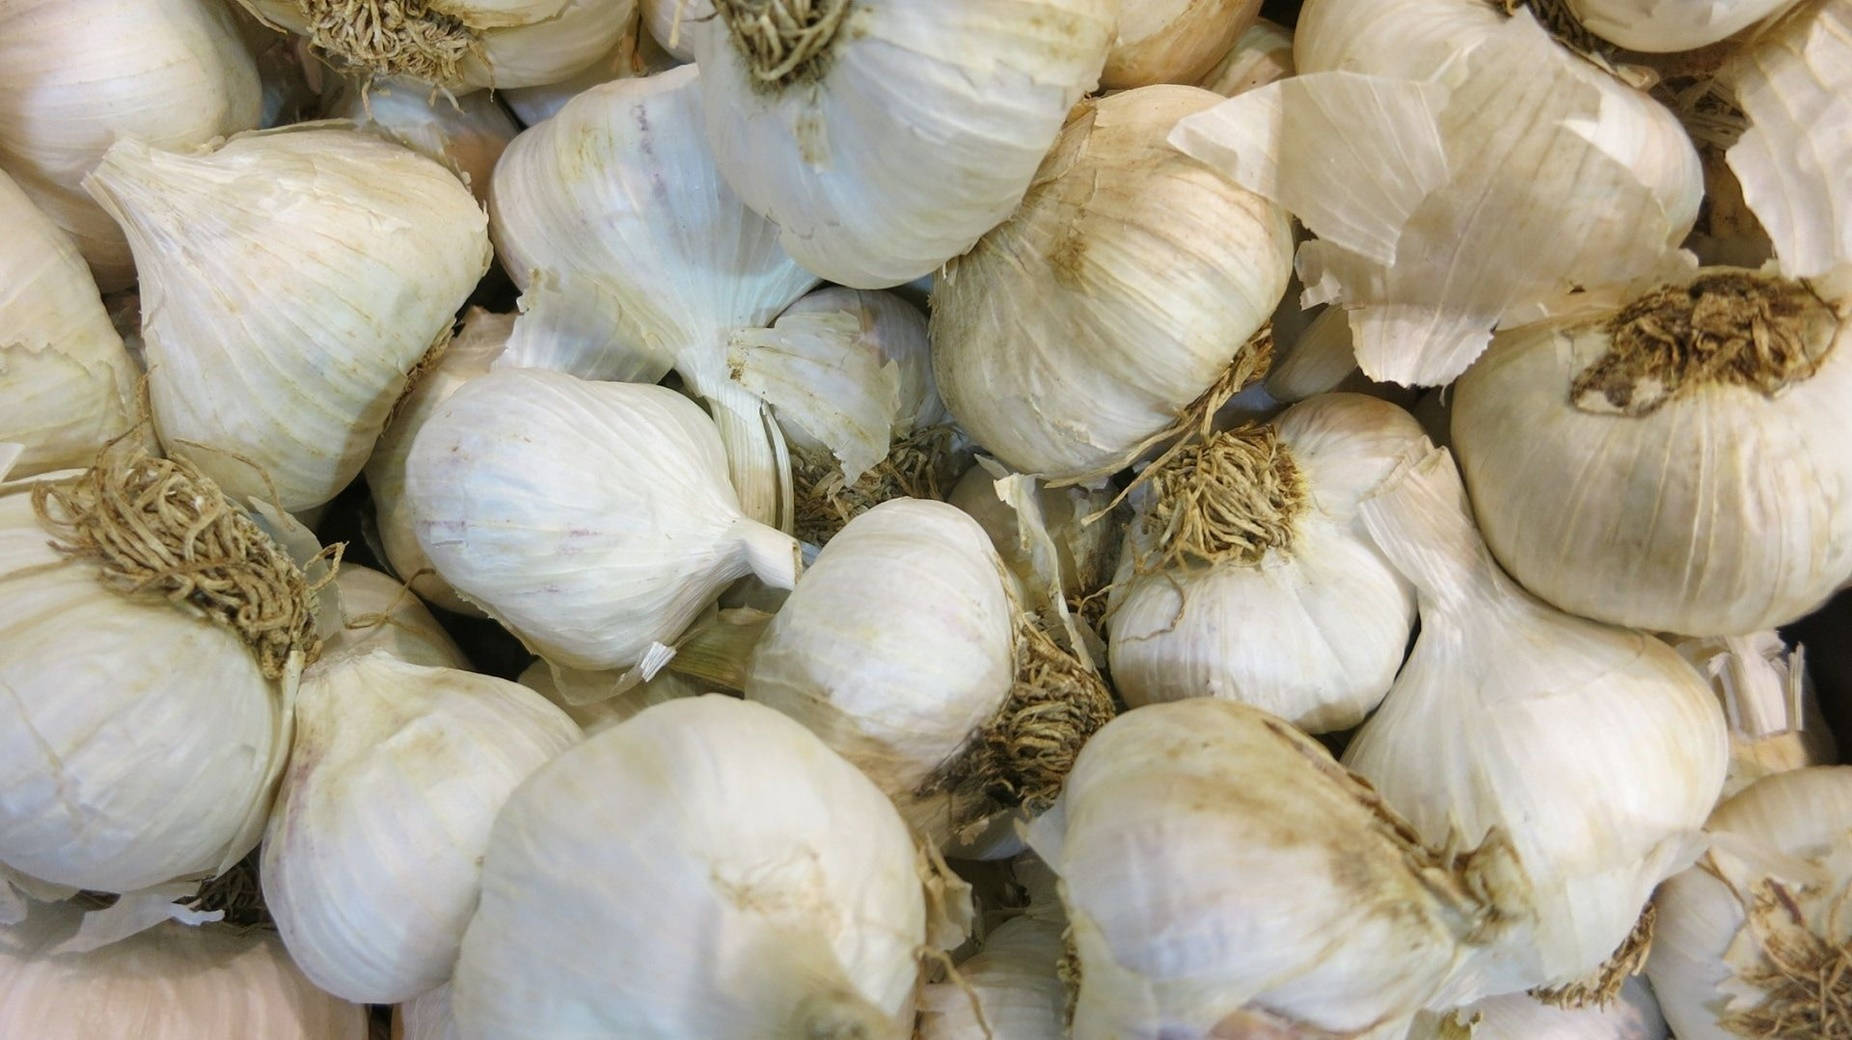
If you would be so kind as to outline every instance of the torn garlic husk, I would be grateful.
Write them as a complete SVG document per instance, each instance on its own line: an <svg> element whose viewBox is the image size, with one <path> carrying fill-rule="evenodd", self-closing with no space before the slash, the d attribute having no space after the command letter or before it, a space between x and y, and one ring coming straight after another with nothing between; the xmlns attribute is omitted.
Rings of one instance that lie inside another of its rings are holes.
<svg viewBox="0 0 1852 1040"><path fill-rule="evenodd" d="M322 114L327 118L348 120L435 160L458 174L479 202L487 203L491 175L498 159L520 129L501 103L486 91L455 98L414 80L381 79L369 83L344 81L323 106Z"/></svg>
<svg viewBox="0 0 1852 1040"><path fill-rule="evenodd" d="M1790 650L1777 631L1765 631L1743 636L1673 639L1672 646L1708 680L1722 705L1731 731L1731 763L1722 796L1727 799L1763 776L1836 761L1836 741L1825 720L1799 644Z"/></svg>
<svg viewBox="0 0 1852 1040"><path fill-rule="evenodd" d="M1373 544L1357 517L1358 503L1426 441L1412 416L1389 403L1358 394L1329 394L1294 405L1273 422L1222 432L1185 448L1183 457L1137 493L1106 616L1114 682L1130 706L1205 696L1235 700L1262 709L1314 734L1355 727L1381 701L1399 670L1415 619L1415 591Z"/></svg>
<svg viewBox="0 0 1852 1040"><path fill-rule="evenodd" d="M1161 83L1196 83L1210 72L1259 16L1260 0L1133 0L1123 4L1113 46L1108 52L1100 83L1105 89L1126 89Z"/></svg>
<svg viewBox="0 0 1852 1040"><path fill-rule="evenodd" d="M1066 1040L1068 995L1057 968L1067 950L1063 938L1065 924L1057 912L1053 917L1019 916L1001 924L985 938L979 953L957 965L958 981L930 982L922 991L916 1040L971 1040L988 1035L995 1040Z"/></svg>
<svg viewBox="0 0 1852 1040"><path fill-rule="evenodd" d="M1087 606L1109 583L1118 553L1121 524L1115 504L1116 493L1108 488L1091 489L1078 486L1053 487L1037 482L1032 492L1048 542L1055 552L1053 577L1040 549L1040 536L1024 529L1020 503L1011 499L1010 472L997 461L981 456L952 489L947 501L966 512L985 529L999 555L1029 597L1055 580L1059 597L1076 609Z"/></svg>
<svg viewBox="0 0 1852 1040"><path fill-rule="evenodd" d="M1557 45L1525 9L1502 23L1480 0L1426 0L1396 6L1372 34L1358 34L1320 50L1315 26L1302 25L1295 36L1299 75L1241 95L1179 123L1170 142L1246 188L1284 205L1319 237L1300 248L1297 265L1308 305L1327 301L1347 309L1362 370L1375 380L1417 385L1449 383L1483 350L1495 327L1540 318L1570 289L1635 279L1687 263L1676 250L1697 218L1703 183L1697 153L1670 110ZM1323 21L1351 32L1366 18L1342 19L1359 0L1326 0ZM1423 35L1455 16L1471 24L1454 37ZM1358 164L1377 173L1359 180Z"/></svg>
<svg viewBox="0 0 1852 1040"><path fill-rule="evenodd" d="M1659 931L1646 969L1671 1029L1680 1040L1798 1040L1833 1036L1852 1017L1852 976L1845 969L1852 928L1846 905L1852 894L1852 767L1820 766L1779 773L1760 779L1719 807L1708 824L1711 850L1694 866L1663 884L1658 897Z"/></svg>
<svg viewBox="0 0 1852 1040"><path fill-rule="evenodd" d="M1432 845L1458 849L1503 833L1513 848L1524 879L1494 894L1493 906L1510 928L1462 966L1458 989L1463 999L1545 987L1561 1000L1603 999L1635 968L1652 931L1641 913L1657 883L1690 864L1704 848L1700 829L1724 785L1729 739L1722 711L1704 680L1667 645L1648 635L1562 614L1525 592L1499 569L1475 527L1464 487L1448 450L1438 449L1394 474L1359 505L1359 516L1380 549L1416 588L1421 628L1411 654L1377 713L1356 733L1343 758Z"/></svg>
<svg viewBox="0 0 1852 1040"><path fill-rule="evenodd" d="M1212 69L1195 84L1227 98L1294 75L1292 31L1279 24L1261 18L1246 29Z"/></svg>
<svg viewBox="0 0 1852 1040"><path fill-rule="evenodd" d="M1425 1012L1419 1015L1406 1040L1668 1040L1667 1024L1644 976L1629 976L1614 1001L1605 1005L1570 1008L1554 1006L1527 994L1519 993L1493 997L1445 1013Z"/></svg>
<svg viewBox="0 0 1852 1040"><path fill-rule="evenodd" d="M344 615L342 630L328 642L324 652L327 657L361 655L379 648L410 664L468 670L471 666L461 650L410 588L380 571L344 561L335 576Z"/></svg>

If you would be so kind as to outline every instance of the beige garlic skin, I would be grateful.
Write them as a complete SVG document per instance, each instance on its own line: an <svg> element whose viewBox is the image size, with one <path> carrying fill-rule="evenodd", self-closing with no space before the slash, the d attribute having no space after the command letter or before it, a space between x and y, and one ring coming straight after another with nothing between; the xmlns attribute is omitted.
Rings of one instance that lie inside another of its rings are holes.
<svg viewBox="0 0 1852 1040"><path fill-rule="evenodd" d="M1210 72L1259 15L1260 0L1134 0L1123 5L1116 38L1100 77L1102 89L1124 89L1160 83L1195 83Z"/></svg>
<svg viewBox="0 0 1852 1040"><path fill-rule="evenodd" d="M1294 40L1292 31L1274 22L1259 18L1239 36L1234 44L1206 74L1197 81L1197 85L1226 97L1231 97L1293 75L1295 71L1293 52Z"/></svg>
<svg viewBox="0 0 1852 1040"><path fill-rule="evenodd" d="M626 30L609 52L572 76L550 83L495 92L524 127L531 127L557 113L571 99L591 88L616 79L642 77L665 71L686 61L664 51L639 22Z"/></svg>
<svg viewBox="0 0 1852 1040"><path fill-rule="evenodd" d="M1109 489L1090 489L1077 486L1053 488L1041 484L1034 492L1044 525L1055 549L1060 589L1068 596L1086 596L1101 589L1109 580L1118 555L1120 526L1112 515L1094 516L1112 508L1115 493ZM999 495L998 481L1010 476L1007 470L992 461L979 459L954 486L947 501L967 513L981 525L1009 569L1026 590L1048 581L1026 542L1017 510Z"/></svg>
<svg viewBox="0 0 1852 1040"><path fill-rule="evenodd" d="M1446 1013L1423 1012L1405 1040L1667 1040L1666 1022L1643 974L1630 977L1611 1003L1575 1008L1556 1007L1523 992L1484 999Z"/></svg>
<svg viewBox="0 0 1852 1040"><path fill-rule="evenodd" d="M1741 636L1678 639L1671 645L1709 681L1723 708L1730 727L1731 759L1723 796L1726 800L1765 776L1838 761L1836 741L1823 716L1819 700L1806 666L1804 648L1798 645L1790 649L1776 630Z"/></svg>

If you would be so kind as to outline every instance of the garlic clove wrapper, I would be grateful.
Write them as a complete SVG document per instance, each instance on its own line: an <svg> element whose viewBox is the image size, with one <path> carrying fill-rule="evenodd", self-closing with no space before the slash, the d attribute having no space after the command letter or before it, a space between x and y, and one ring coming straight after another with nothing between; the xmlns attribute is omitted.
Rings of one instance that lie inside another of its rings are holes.
<svg viewBox="0 0 1852 1040"><path fill-rule="evenodd" d="M1258 17L1260 0L1138 0L1123 4L1114 41L1101 74L1102 88L1123 89L1162 83L1195 83L1210 72Z"/></svg>
<svg viewBox="0 0 1852 1040"><path fill-rule="evenodd" d="M1667 1024L1643 975L1629 977L1612 1004L1567 1009L1553 1006L1527 994L1510 994L1479 1001L1447 1013L1422 1013L1406 1040L1668 1040Z"/></svg>
<svg viewBox="0 0 1852 1040"><path fill-rule="evenodd" d="M1063 941L1064 921L1024 916L1011 919L987 936L979 953L956 967L963 984L947 981L925 985L920 1000L921 1015L915 1040L968 1040L988 1034L996 1040L1066 1040L1067 993L1057 968L1067 949ZM973 1002L982 1013L981 1027Z"/></svg>
<svg viewBox="0 0 1852 1040"><path fill-rule="evenodd" d="M1451 81L1463 75L1464 57L1504 22L1494 5L1467 0L1304 0L1294 28L1294 64L1299 73L1343 71L1402 79L1434 78Z"/></svg>
<svg viewBox="0 0 1852 1040"><path fill-rule="evenodd" d="M418 541L443 578L557 666L593 670L629 668L655 643L669 643L733 580L752 573L774 588L792 587L798 550L792 538L744 517L727 479L725 454L713 424L697 405L669 389L651 385L584 381L562 373L507 368L470 380L444 401L419 429L406 462L405 493Z"/></svg>
<svg viewBox="0 0 1852 1040"><path fill-rule="evenodd" d="M461 1034L491 1040L590 1032L639 1040L723 1037L857 1037L898 1040L909 1035L919 971L915 951L926 943L928 914L916 848L891 803L871 782L801 726L766 708L717 695L663 703L586 740L539 770L515 792L496 820L483 868L482 902L467 931L453 986L453 1008Z"/></svg>
<svg viewBox="0 0 1852 1040"><path fill-rule="evenodd" d="M1799 644L1790 651L1777 631L1766 631L1744 636L1681 639L1673 643L1674 649L1708 679L1723 708L1730 727L1731 761L1723 795L1726 800L1764 776L1814 765L1831 764L1837 759L1834 737L1825 720Z"/></svg>
<svg viewBox="0 0 1852 1040"><path fill-rule="evenodd" d="M379 80L369 83L346 82L322 113L328 118L349 120L444 165L460 176L479 202L486 204L491 176L497 160L521 128L492 95L483 91L454 98L437 94L429 85L407 80Z"/></svg>
<svg viewBox="0 0 1852 1040"><path fill-rule="evenodd" d="M1582 27L1610 42L1630 50L1649 53L1663 53L1694 50L1721 41L1754 24L1796 6L1801 0L1563 0L1563 5Z"/></svg>
<svg viewBox="0 0 1852 1040"><path fill-rule="evenodd" d="M1466 494L1449 452L1441 448L1403 469L1363 502L1358 512L1378 547L1417 589L1421 628L1412 652L1380 708L1349 744L1343 762L1372 784L1431 846L1458 848L1502 832L1512 845L1526 879L1495 894L1495 907L1513 926L1503 939L1478 952L1463 973L1463 999L1536 987L1566 987L1593 974L1629 939L1655 884L1689 864L1702 848L1699 831L1724 782L1729 745L1722 711L1700 676L1665 644L1652 637L1562 614L1527 594L1501 572L1474 527Z"/></svg>
<svg viewBox="0 0 1852 1040"><path fill-rule="evenodd" d="M262 95L255 63L239 38L229 12L214 0L12 0L0 8L0 164L52 220L72 237L105 292L134 283L138 273L122 228L79 185L119 138L134 137L162 150L185 150L259 125Z"/></svg>
<svg viewBox="0 0 1852 1040"><path fill-rule="evenodd" d="M1276 23L1260 18L1245 30L1211 70L1197 81L1197 85L1227 98L1295 74L1293 55L1294 41L1292 31Z"/></svg>
<svg viewBox="0 0 1852 1040"><path fill-rule="evenodd" d="M22 451L9 469L15 478L89 463L106 443L127 431L134 421L137 371L99 298L88 268L68 237L44 215L4 172L0 172L0 226L7 229L6 242L0 245L0 349L0 396L7 404L0 416L0 442L18 443Z"/></svg>
<svg viewBox="0 0 1852 1040"><path fill-rule="evenodd" d="M496 813L524 778L579 740L581 731L563 712L519 684L454 669L414 666L380 651L333 661L305 675L297 701L293 752L264 838L261 874L265 901L294 960L319 987L346 999L375 1004L407 1000L447 980L479 891L479 869Z"/></svg>
<svg viewBox="0 0 1852 1040"><path fill-rule="evenodd" d="M361 656L378 648L407 663L430 667L470 669L466 656L409 588L384 573L344 561L335 577L345 615L342 631L324 648L324 656L331 660L338 656Z"/></svg>
<svg viewBox="0 0 1852 1040"><path fill-rule="evenodd" d="M1117 687L1130 706L1207 695L1242 701L1315 733L1352 728L1374 709L1395 680L1415 618L1415 592L1374 546L1356 518L1357 503L1425 441L1414 418L1388 402L1357 394L1330 394L1295 405L1271 424L1217 435L1192 453L1183 493L1172 492L1170 473L1158 478L1155 503L1146 501L1131 520L1107 617L1112 672ZM1213 525L1210 538L1168 534L1202 523Z"/></svg>
<svg viewBox="0 0 1852 1040"><path fill-rule="evenodd" d="M1501 564L1529 590L1563 610L1611 623L1691 635L1734 635L1785 623L1811 611L1852 572L1852 513L1837 506L1852 494L1852 450L1840 432L1852 381L1852 297L1821 300L1819 288L1735 269L1711 269L1634 295L1618 308L1513 330L1460 380L1454 394L1452 433L1485 537Z"/></svg>
<svg viewBox="0 0 1852 1040"><path fill-rule="evenodd" d="M937 384L953 416L985 448L1018 471L1060 478L1123 468L1227 372L1264 369L1265 358L1242 342L1261 328L1285 290L1291 269L1292 231L1284 211L1168 148L1163 138L1180 118L1210 108L1219 98L1199 88L1163 85L1129 91L1077 107L1014 216L948 265L934 292L931 327Z"/></svg>
<svg viewBox="0 0 1852 1040"><path fill-rule="evenodd" d="M177 155L128 138L109 150L85 185L124 226L139 263L152 414L162 442L237 496L277 500L283 509L302 510L328 501L360 471L414 367L442 338L490 261L485 215L455 176L424 156L360 132L311 125L239 136L207 154Z"/></svg>

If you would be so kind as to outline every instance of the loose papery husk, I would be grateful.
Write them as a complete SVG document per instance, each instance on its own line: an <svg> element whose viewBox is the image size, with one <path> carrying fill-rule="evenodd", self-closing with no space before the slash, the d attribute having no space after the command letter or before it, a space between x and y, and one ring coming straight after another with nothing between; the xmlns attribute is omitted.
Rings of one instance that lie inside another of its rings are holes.
<svg viewBox="0 0 1852 1040"><path fill-rule="evenodd" d="M820 547L853 518L882 502L902 497L938 501L945 500L969 456L963 437L948 423L917 430L892 442L887 456L866 471L853 483L847 483L841 464L835 457L813 453L793 453L791 458L794 489L795 533L800 540Z"/></svg>

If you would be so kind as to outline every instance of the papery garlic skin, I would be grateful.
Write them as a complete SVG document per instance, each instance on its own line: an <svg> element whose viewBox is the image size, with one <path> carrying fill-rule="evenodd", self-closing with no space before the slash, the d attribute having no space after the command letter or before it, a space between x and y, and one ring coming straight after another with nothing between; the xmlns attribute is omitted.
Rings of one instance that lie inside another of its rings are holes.
<svg viewBox="0 0 1852 1040"><path fill-rule="evenodd" d="M1422 1013L1406 1040L1667 1040L1666 1022L1643 975L1628 978L1612 1003L1568 1009L1547 1004L1527 994L1517 993L1482 1000L1447 1013Z"/></svg>
<svg viewBox="0 0 1852 1040"><path fill-rule="evenodd" d="M672 68L686 60L667 53L637 24L626 30L608 53L570 77L546 84L496 92L524 127L531 127L557 113L565 104L584 91L615 79L653 75Z"/></svg>
<svg viewBox="0 0 1852 1040"><path fill-rule="evenodd" d="M364 129L371 129L459 173L477 200L486 204L491 176L498 158L520 130L513 118L489 93L478 92L454 98L435 94L430 86L411 81L384 80L362 85L348 83L333 103L323 110L326 117L352 120Z"/></svg>
<svg viewBox="0 0 1852 1040"><path fill-rule="evenodd" d="M1362 721L1394 683L1415 618L1415 591L1377 550L1356 518L1357 504L1425 439L1411 415L1389 403L1357 394L1328 394L1297 404L1275 420L1276 437L1304 490L1289 522L1291 543L1270 548L1253 564L1233 560L1139 573L1139 562L1153 551L1143 514L1131 519L1107 619L1114 685L1130 705L1205 696L1233 699L1270 712L1313 734L1351 728Z"/></svg>
<svg viewBox="0 0 1852 1040"><path fill-rule="evenodd" d="M0 227L6 228L6 241L0 245L0 399L7 403L0 415L0 442L18 443L24 449L9 471L16 478L63 468L88 465L107 442L128 430L134 420L137 372L106 312L87 267L68 237L44 215L4 172L0 172Z"/></svg>
<svg viewBox="0 0 1852 1040"><path fill-rule="evenodd" d="M854 1036L898 1040L910 1034L918 972L915 950L927 940L927 916L913 841L888 800L874 785L802 727L767 708L717 695L661 704L580 744L544 767L517 790L497 819L484 864L482 901L466 935L453 986L454 1011L461 1035L493 1040L584 1032L638 1038Z"/></svg>
<svg viewBox="0 0 1852 1040"><path fill-rule="evenodd" d="M793 0L774 0L769 8L808 26L839 19L813 55L777 79L762 78L770 69L750 58L728 20L767 17L765 5L722 0L714 18L684 23L703 73L708 135L721 171L748 205L780 226L782 246L803 266L830 281L857 288L885 288L911 281L964 251L1014 210L1072 105L1097 84L1120 6L1117 0L1028 0L1002 5L975 0L859 0L816 7Z"/></svg>
<svg viewBox="0 0 1852 1040"><path fill-rule="evenodd" d="M1731 762L1722 797L1727 799L1766 775L1837 761L1835 739L1822 714L1819 701L1805 665L1803 648L1797 645L1791 652L1778 632L1766 631L1746 636L1683 639L1673 643L1674 649L1710 681L1730 725Z"/></svg>
<svg viewBox="0 0 1852 1040"><path fill-rule="evenodd" d="M1123 5L1114 43L1101 74L1102 88L1123 89L1160 83L1195 83L1208 73L1256 19L1261 5L1259 0L1137 0Z"/></svg>
<svg viewBox="0 0 1852 1040"><path fill-rule="evenodd" d="M1227 98L1295 74L1293 54L1294 40L1292 30L1260 18L1246 29L1212 69L1199 79L1197 85Z"/></svg>
<svg viewBox="0 0 1852 1040"><path fill-rule="evenodd" d="M331 662L306 674L297 700L295 745L265 834L261 872L265 901L295 962L322 989L357 1002L386 1003L409 999L446 981L478 896L479 869L495 814L524 778L580 740L580 729L558 709L519 684L453 669L419 667L378 652Z"/></svg>
<svg viewBox="0 0 1852 1040"><path fill-rule="evenodd" d="M442 577L557 666L591 670L628 668L655 643L672 641L729 582L752 573L777 589L793 584L798 553L791 537L741 516L718 433L700 407L674 391L653 385L585 381L557 372L505 368L469 381L441 404L416 434L406 465L405 495L419 543Z"/></svg>
<svg viewBox="0 0 1852 1040"><path fill-rule="evenodd" d="M1797 4L1800 0L1567 0L1566 7L1585 28L1610 42L1638 52L1661 53L1693 50L1718 42L1759 21L1772 17Z"/></svg>
<svg viewBox="0 0 1852 1040"><path fill-rule="evenodd" d="M639 0L643 24L654 41L668 53L681 61L690 62L694 60L692 41L695 21L714 16L710 0Z"/></svg>
<svg viewBox="0 0 1852 1040"><path fill-rule="evenodd" d="M1108 488L1092 489L1076 486L1053 488L1041 484L1034 493L1055 551L1061 589L1069 596L1086 596L1101 589L1110 578L1119 550L1119 526L1110 515L1094 516L1112 509L1115 492ZM1017 510L999 496L998 482L1009 476L1008 470L988 460L978 460L955 485L947 500L979 522L1011 573L1028 589L1046 582L1049 576L1039 573L1036 560L1025 544Z"/></svg>
<svg viewBox="0 0 1852 1040"><path fill-rule="evenodd" d="M1284 211L1170 149L1163 139L1180 118L1215 105L1219 98L1198 88L1161 84L1079 105L1015 215L950 264L935 289L931 324L937 385L953 416L983 447L1016 470L1059 478L1122 467L1219 378L1278 303L1291 273L1292 228Z"/></svg>
<svg viewBox="0 0 1852 1040"><path fill-rule="evenodd" d="M1846 301L1820 301L1813 289L1731 269L1706 269L1683 284L1717 306L1739 294L1773 293L1784 315L1766 326L1769 335L1793 336L1816 368L1796 371L1776 393L1701 374L1670 377L1653 371L1612 392L1638 394L1632 405L1612 400L1583 377L1618 347L1610 327L1614 312L1529 326L1501 336L1495 349L1458 381L1453 396L1452 434L1485 537L1501 564L1531 591L1561 609L1609 623L1689 635L1734 635L1785 624L1825 601L1852 570L1852 513L1841 506L1852 497L1852 453L1841 434L1845 401L1852 399L1852 326ZM1744 337L1736 349L1751 359L1765 320L1747 311L1733 327ZM1683 378L1682 386L1660 387L1665 378Z"/></svg>
<svg viewBox="0 0 1852 1040"><path fill-rule="evenodd" d="M256 67L222 4L205 0L11 0L0 8L0 164L45 213L74 240L104 292L125 288L137 278L130 247L116 221L83 191L79 184L116 140L130 136L159 149L182 150L258 126L262 96Z"/></svg>
<svg viewBox="0 0 1852 1040"><path fill-rule="evenodd" d="M964 1040L983 1035L986 1026L994 1040L1066 1040L1067 993L1056 968L1066 949L1062 937L1065 925L1057 913L1052 919L1029 916L1016 917L999 926L985 938L980 953L958 965L959 977L971 990L951 981L930 983L920 997L921 1013L916 1040ZM983 1014L982 1028L972 1007L974 999Z"/></svg>
<svg viewBox="0 0 1852 1040"><path fill-rule="evenodd" d="M199 1040L206 1037L247 1037L268 1040L365 1040L368 1034L366 1009L320 991L294 966L277 937L266 931L165 923L102 948L83 953L55 954L56 947L74 934L84 914L77 906L36 905L25 923L0 929L0 1028L7 1036L49 1040L96 1040L103 1037L135 1037L150 1040Z"/></svg>
<svg viewBox="0 0 1852 1040"><path fill-rule="evenodd" d="M110 149L85 185L124 226L140 267L149 392L156 430L169 450L191 460L233 496L269 499L294 512L327 502L359 472L415 364L442 337L490 261L486 217L456 176L422 155L357 131L310 126L240 136L209 153L184 156L125 139Z"/></svg>
<svg viewBox="0 0 1852 1040"><path fill-rule="evenodd" d="M345 621L341 632L323 648L324 657L359 655L379 649L413 665L469 670L470 664L461 650L411 590L384 573L344 560L335 574Z"/></svg>
<svg viewBox="0 0 1852 1040"><path fill-rule="evenodd" d="M745 696L796 719L871 778L899 806L910 825L942 842L949 838L948 795L919 793L1005 703L1013 678L1014 609L1002 578L1002 564L981 527L962 512L944 503L899 499L885 502L851 520L812 563L759 642L746 675Z"/></svg>

